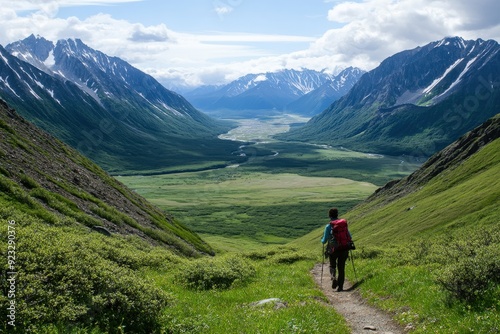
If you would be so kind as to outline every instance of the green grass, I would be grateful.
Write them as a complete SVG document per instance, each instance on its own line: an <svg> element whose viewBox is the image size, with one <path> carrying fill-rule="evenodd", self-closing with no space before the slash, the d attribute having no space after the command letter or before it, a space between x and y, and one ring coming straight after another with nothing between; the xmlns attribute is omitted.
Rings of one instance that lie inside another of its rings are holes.
<svg viewBox="0 0 500 334"><path fill-rule="evenodd" d="M497 140L484 148L480 153L473 156L455 168L444 172L417 191L396 201L387 206L379 207L379 203L385 198L361 206L349 213L354 232L360 234L360 240L368 244L382 244L386 242L385 235L398 235L399 240L408 240L415 236L429 236L437 233L446 234L448 230L463 227L475 226L479 228L499 224L500 208L498 201L500 190L500 140Z"/></svg>
<svg viewBox="0 0 500 334"><path fill-rule="evenodd" d="M304 176L333 177L345 178L361 182L368 182L381 186L391 180L401 178L416 170L426 158L405 156L396 157L377 155L324 146L299 143L268 142L244 148L245 153L250 157L244 168L253 171L277 173L292 173Z"/></svg>
<svg viewBox="0 0 500 334"><path fill-rule="evenodd" d="M500 247L500 234L494 230L489 231L495 238L485 258L479 259L473 264L467 264L467 271L457 271L462 265L474 260L480 255L474 252L483 247L484 239L481 237L473 242L469 239L476 238L477 231L470 230L457 234L443 246L442 237L421 239L418 243L405 244L384 250L377 255L367 246L356 252L356 265L358 277L362 280L361 289L362 295L372 304L393 314L398 321L405 324L412 324L415 333L494 333L500 329L500 306L497 302L500 298L499 279L486 274L488 270L498 273L500 269L500 263L491 264L484 260L497 258ZM456 281L461 289L467 289L467 278L471 278L480 285L473 290L474 301L464 299L446 288L443 284ZM487 267L486 271L479 269L483 262ZM463 244L472 245L468 250Z"/></svg>
<svg viewBox="0 0 500 334"><path fill-rule="evenodd" d="M291 247L272 247L195 260L174 255L168 248L149 245L136 237L106 236L91 232L79 226L52 226L2 201L0 212L0 235L6 240L8 221L15 221L16 235L16 261L15 268L18 273L16 295L16 330L3 323L1 329L19 333L27 331L49 333L186 333L344 333L348 331L345 321L328 306L315 284L309 272L317 259L317 255ZM280 308L272 304L254 307L254 303L267 298L280 298ZM7 296L1 295L0 300L2 307L0 314L5 320ZM199 282L222 282L205 289L197 288ZM196 285L183 284L190 276L202 273L195 281ZM7 243L2 243L0 251L6 253ZM7 292L8 286L5 279L1 286Z"/></svg>
<svg viewBox="0 0 500 334"><path fill-rule="evenodd" d="M173 293L177 300L164 316L165 329L171 333L335 333L347 333L348 329L344 320L325 304L324 298L317 289L309 273L313 263L311 259L288 263L277 263L278 258L295 253L294 249L282 249L272 248L267 255L261 248L259 261L248 258L256 255L252 253L244 253L239 255L246 262L255 267L257 273L245 282L238 282L229 289L213 289L205 291L187 289L176 283L174 273L149 272L148 276L164 289ZM283 307L276 307L274 303L262 306L254 306L254 303L269 298L280 298Z"/></svg>

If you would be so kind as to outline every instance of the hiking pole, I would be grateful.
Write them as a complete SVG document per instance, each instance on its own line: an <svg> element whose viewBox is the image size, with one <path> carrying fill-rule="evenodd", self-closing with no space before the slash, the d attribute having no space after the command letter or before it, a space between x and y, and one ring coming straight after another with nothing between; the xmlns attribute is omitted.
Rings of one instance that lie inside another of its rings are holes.
<svg viewBox="0 0 500 334"><path fill-rule="evenodd" d="M353 258L352 250L350 250L351 261L352 263L353 269L355 276L356 282L358 282L357 274L356 273L354 263L354 256Z"/></svg>
<svg viewBox="0 0 500 334"><path fill-rule="evenodd" d="M323 244L322 249L322 261L321 274L320 283L321 281L321 285L322 287L323 271L325 255L325 244Z"/></svg>

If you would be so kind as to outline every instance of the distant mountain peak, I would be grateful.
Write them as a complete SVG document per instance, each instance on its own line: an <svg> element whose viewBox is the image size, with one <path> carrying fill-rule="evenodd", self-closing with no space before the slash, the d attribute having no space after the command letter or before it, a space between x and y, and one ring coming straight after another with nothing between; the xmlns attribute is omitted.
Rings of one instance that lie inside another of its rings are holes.
<svg viewBox="0 0 500 334"><path fill-rule="evenodd" d="M464 38L456 36L454 37L446 37L439 41L435 42L435 47L439 47L445 45L450 45L450 44L456 47L464 49L466 48L468 43L467 42Z"/></svg>
<svg viewBox="0 0 500 334"><path fill-rule="evenodd" d="M49 72L49 67L54 63L49 60L49 58L54 48L54 43L38 35L36 36L32 34L23 40L13 43L9 44L6 48L10 53L18 58L31 64L34 66L43 70L46 72Z"/></svg>
<svg viewBox="0 0 500 334"><path fill-rule="evenodd" d="M339 75L329 74L326 70L318 71L307 69L282 69L275 72L270 72L245 75L234 81L221 87L215 88L202 87L185 94L190 100L201 109L210 110L283 110L291 111L294 107L290 104L306 95L313 92L326 84L330 84L333 88L325 90L322 87L322 92L309 100L320 99L321 101L314 101L314 107L309 108L303 104L297 105L297 112L301 113L305 107L307 115L320 112L319 108L326 106L348 91L361 75L363 71L351 67L344 70Z"/></svg>

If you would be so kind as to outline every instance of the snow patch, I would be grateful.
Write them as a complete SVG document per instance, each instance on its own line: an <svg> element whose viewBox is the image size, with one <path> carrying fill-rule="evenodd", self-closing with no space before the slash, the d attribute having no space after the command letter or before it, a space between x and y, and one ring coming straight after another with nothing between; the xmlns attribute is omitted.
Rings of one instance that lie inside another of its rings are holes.
<svg viewBox="0 0 500 334"><path fill-rule="evenodd" d="M9 64L7 58L6 59L2 53L0 53L0 56L7 65Z"/></svg>
<svg viewBox="0 0 500 334"><path fill-rule="evenodd" d="M434 80L428 87L423 90L423 94L427 94L433 90L431 89L434 89L448 74L450 72L464 59L462 58L460 59L459 59L446 70L442 76Z"/></svg>
<svg viewBox="0 0 500 334"><path fill-rule="evenodd" d="M453 82L447 90L441 94L440 95L439 97L444 95L448 92L460 82L462 78L468 71L471 65L476 61L478 57L475 57L467 63L466 67L464 69L460 74L457 79Z"/></svg>
<svg viewBox="0 0 500 334"><path fill-rule="evenodd" d="M30 92L36 99L41 100L43 99L37 94L36 93L31 87L31 86L28 85L29 90Z"/></svg>
<svg viewBox="0 0 500 334"><path fill-rule="evenodd" d="M51 50L47 58L44 62L44 65L48 68L50 68L55 65L56 62L55 59L54 55L53 50Z"/></svg>
<svg viewBox="0 0 500 334"><path fill-rule="evenodd" d="M163 107L168 111L177 116L183 117L185 115L178 111L179 110L174 109L163 102L160 102Z"/></svg>
<svg viewBox="0 0 500 334"><path fill-rule="evenodd" d="M7 76L5 79L1 77L0 78L0 82L3 82L5 86L6 87L11 90L14 95L22 100L21 98L16 92L9 84L7 80L8 80L9 77Z"/></svg>
<svg viewBox="0 0 500 334"><path fill-rule="evenodd" d="M266 81L267 79L266 75L265 74L261 74L257 76L253 81L255 82L259 82Z"/></svg>

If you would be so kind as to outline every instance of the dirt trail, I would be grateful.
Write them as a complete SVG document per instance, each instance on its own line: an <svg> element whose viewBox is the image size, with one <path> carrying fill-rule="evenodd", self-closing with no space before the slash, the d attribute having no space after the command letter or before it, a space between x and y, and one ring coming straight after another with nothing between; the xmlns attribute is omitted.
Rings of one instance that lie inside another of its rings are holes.
<svg viewBox="0 0 500 334"><path fill-rule="evenodd" d="M346 281L344 285L344 291L338 292L331 288L331 281L329 273L329 265L325 263L323 271L323 277L321 285L321 264L317 264L311 272L316 282L337 312L343 316L352 330L351 334L402 334L407 332L393 320L389 315L371 306L366 303L352 284Z"/></svg>

